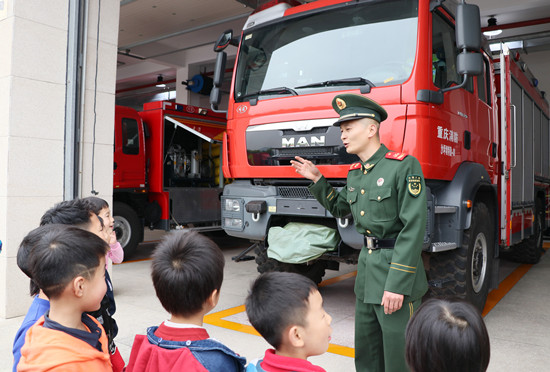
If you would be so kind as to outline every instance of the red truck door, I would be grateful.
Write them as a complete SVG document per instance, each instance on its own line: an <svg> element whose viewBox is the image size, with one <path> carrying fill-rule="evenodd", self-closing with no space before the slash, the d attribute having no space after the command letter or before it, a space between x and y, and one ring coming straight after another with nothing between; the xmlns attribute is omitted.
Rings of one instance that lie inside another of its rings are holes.
<svg viewBox="0 0 550 372"><path fill-rule="evenodd" d="M115 113L115 121L114 160L113 187L116 189L139 188L144 188L146 184L145 147L144 134L144 130L142 120L137 111L131 108L120 106L116 106Z"/></svg>

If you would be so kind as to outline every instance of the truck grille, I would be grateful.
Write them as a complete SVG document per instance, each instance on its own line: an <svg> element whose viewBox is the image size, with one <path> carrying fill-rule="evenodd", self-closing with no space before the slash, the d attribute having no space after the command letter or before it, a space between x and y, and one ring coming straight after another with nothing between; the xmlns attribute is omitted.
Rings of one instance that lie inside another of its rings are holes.
<svg viewBox="0 0 550 372"><path fill-rule="evenodd" d="M314 155L320 156L335 157L337 149L330 147L329 148L325 147L306 147L302 148L294 147L292 148L274 149L274 157L282 157L289 156L293 158L296 156L303 156Z"/></svg>
<svg viewBox="0 0 550 372"><path fill-rule="evenodd" d="M310 199L314 199L314 197L310 192L308 188L309 187L304 186L300 187L300 186L291 187L285 186L280 186L282 187L278 187L279 195L283 198L293 198Z"/></svg>

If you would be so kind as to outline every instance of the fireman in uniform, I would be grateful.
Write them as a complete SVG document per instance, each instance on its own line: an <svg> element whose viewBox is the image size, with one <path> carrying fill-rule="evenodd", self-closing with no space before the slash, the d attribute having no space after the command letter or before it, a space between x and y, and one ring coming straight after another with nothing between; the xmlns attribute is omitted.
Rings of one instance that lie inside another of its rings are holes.
<svg viewBox="0 0 550 372"><path fill-rule="evenodd" d="M297 173L313 181L310 190L319 202L335 217L344 217L352 213L357 230L364 236L364 245L359 256L355 286L356 302L355 327L355 363L357 371L407 371L404 352L405 344L405 329L408 321L420 304L422 296L427 292L427 282L421 256L426 220L426 196L424 180L420 165L416 158L400 153L390 152L385 145L380 143L379 130L380 123L388 117L385 109L375 102L363 96L355 94L342 94L333 98L332 106L341 118L333 125L341 127L341 138L348 153L358 155L361 161L350 166L346 187L338 192L327 181L313 163L300 157L291 162Z"/></svg>

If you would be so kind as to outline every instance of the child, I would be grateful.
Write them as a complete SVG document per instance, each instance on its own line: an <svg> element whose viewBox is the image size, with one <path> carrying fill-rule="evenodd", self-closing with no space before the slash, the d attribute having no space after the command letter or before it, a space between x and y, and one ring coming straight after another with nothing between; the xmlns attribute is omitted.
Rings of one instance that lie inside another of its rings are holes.
<svg viewBox="0 0 550 372"><path fill-rule="evenodd" d="M121 263L124 258L124 252L119 242L117 241L116 234L113 229L114 227L114 218L112 217L109 205L106 201L97 197L91 196L83 199L85 202L89 203L91 209L96 215L102 219L107 229L106 231L111 240L109 240L110 248L106 258L110 259L113 263Z"/></svg>
<svg viewBox="0 0 550 372"><path fill-rule="evenodd" d="M178 231L172 233L163 239L154 252L152 263L152 278L156 294L164 308L170 313L170 319L163 322L160 326L148 328L147 335L136 335L126 372L136 371L202 371L221 372L244 371L245 358L239 356L218 341L210 338L206 330L202 327L204 315L213 309L217 304L223 278L224 258L218 246L208 238L195 232Z"/></svg>
<svg viewBox="0 0 550 372"><path fill-rule="evenodd" d="M105 276L107 287L107 292L105 297L99 310L90 314L98 319L106 331L109 342L109 349L111 353L111 361L115 372L123 370L125 363L114 341L114 339L118 333L118 326L113 316L116 311L116 306L111 278L107 270ZM108 203L104 200L97 197L91 196L83 199L82 200L90 211L94 213L104 222L106 234L110 248L105 258L106 264L106 269L108 269L110 261L117 263L123 262L124 253L120 243L117 242L116 235L113 230L114 224L114 220L111 215Z"/></svg>
<svg viewBox="0 0 550 372"><path fill-rule="evenodd" d="M21 326L17 332L14 340L13 349L14 362L13 367L13 372L17 371L17 367L21 354L21 349L25 340L25 335L28 330L49 308L49 302L47 296L38 287L32 279L30 275L29 262L29 258L33 248L44 233L40 229L36 229L27 235L21 244L17 254L17 263L20 269L30 278L30 294L35 297L30 307ZM93 233L103 239L105 238L103 224L95 214L89 211L89 207L80 199L71 200L60 202L50 209L42 216L40 224L44 226L54 224L72 225Z"/></svg>
<svg viewBox="0 0 550 372"><path fill-rule="evenodd" d="M483 372L487 369L490 357L490 348L489 337L484 322L478 311L471 304L456 300L452 301L437 299L430 299L419 307L411 319L406 330L406 362L412 372L449 372L460 371Z"/></svg>
<svg viewBox="0 0 550 372"><path fill-rule="evenodd" d="M29 259L31 277L50 300L50 310L33 325L26 334L25 343L21 350L21 357L17 371L112 371L106 335L98 321L83 312L97 310L106 291L104 275L104 257L108 249L107 243L92 233L72 226L42 226L42 236L32 249Z"/></svg>
<svg viewBox="0 0 550 372"><path fill-rule="evenodd" d="M331 337L332 329L330 325L332 317L324 311L322 297L314 282L300 274L281 272L270 272L261 275L256 279L246 300L246 311L251 324L275 349L267 350L263 359L256 364L250 363L247 368L247 372L263 371L267 372L302 371L324 372L324 369L307 361L308 357L322 354L327 351Z"/></svg>

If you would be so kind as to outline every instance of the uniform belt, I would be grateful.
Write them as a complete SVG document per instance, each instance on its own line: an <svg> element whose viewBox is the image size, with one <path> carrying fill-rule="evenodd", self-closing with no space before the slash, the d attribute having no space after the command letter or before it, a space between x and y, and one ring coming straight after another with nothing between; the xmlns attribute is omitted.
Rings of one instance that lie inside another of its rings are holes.
<svg viewBox="0 0 550 372"><path fill-rule="evenodd" d="M390 249L394 248L395 243L396 239L381 239L374 237L372 237L364 236L364 243L366 248L373 250L384 248L385 249Z"/></svg>

